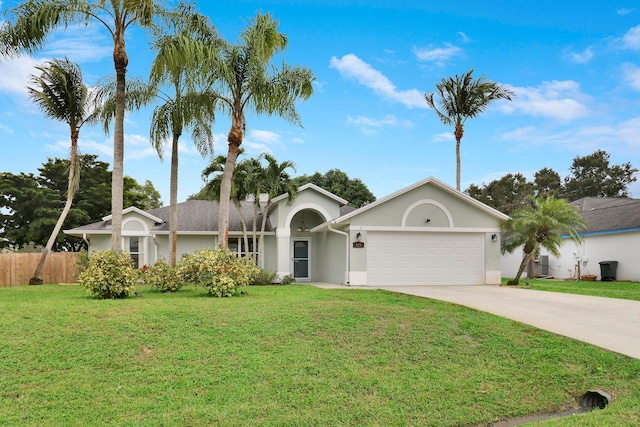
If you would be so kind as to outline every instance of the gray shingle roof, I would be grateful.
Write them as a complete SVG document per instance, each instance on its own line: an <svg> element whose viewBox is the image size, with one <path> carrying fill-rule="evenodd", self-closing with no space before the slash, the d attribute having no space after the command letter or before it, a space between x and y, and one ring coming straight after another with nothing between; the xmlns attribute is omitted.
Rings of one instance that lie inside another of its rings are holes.
<svg viewBox="0 0 640 427"><path fill-rule="evenodd" d="M581 214L587 223L588 227L587 232L598 232L624 230L640 228L640 199L612 198L587 197L571 202L571 204L578 206Z"/></svg>
<svg viewBox="0 0 640 427"><path fill-rule="evenodd" d="M215 233L218 229L218 202L214 201L196 200L188 200L177 205L178 211L178 233L193 232L208 232ZM153 231L169 231L170 206L163 207L146 211L149 214L162 220L163 222L154 226ZM110 221L102 221L75 228L71 232L109 231L111 227ZM229 232L241 232L241 227L240 218L238 210L235 205L231 204L229 216ZM251 230L254 211L254 207L253 202L242 202L241 205L244 218L248 229ZM257 225L258 229L261 227L262 215L259 211ZM267 220L265 231L272 231L271 225L269 220Z"/></svg>

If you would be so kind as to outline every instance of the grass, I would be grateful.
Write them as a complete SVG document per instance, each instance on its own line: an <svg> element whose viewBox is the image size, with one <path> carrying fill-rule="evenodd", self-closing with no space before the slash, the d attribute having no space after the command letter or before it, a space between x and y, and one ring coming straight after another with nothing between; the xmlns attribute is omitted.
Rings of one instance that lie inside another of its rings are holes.
<svg viewBox="0 0 640 427"><path fill-rule="evenodd" d="M615 298L626 299L640 301L640 283L627 281L588 281L566 280L534 279L520 279L520 284L519 286L537 290L577 294ZM508 279L503 279L505 285Z"/></svg>
<svg viewBox="0 0 640 427"><path fill-rule="evenodd" d="M7 426L381 426L446 426L487 425L502 419L556 411L576 406L580 396L589 389L600 388L612 394L615 400L606 409L548 422L544 425L640 425L640 361L512 321L451 304L383 291L363 290L327 290L303 285L248 288L248 296L228 299L208 298L201 290L188 287L175 294L164 294L141 287L142 296L121 300L93 300L78 286L49 285L0 289L0 373L0 425Z"/></svg>

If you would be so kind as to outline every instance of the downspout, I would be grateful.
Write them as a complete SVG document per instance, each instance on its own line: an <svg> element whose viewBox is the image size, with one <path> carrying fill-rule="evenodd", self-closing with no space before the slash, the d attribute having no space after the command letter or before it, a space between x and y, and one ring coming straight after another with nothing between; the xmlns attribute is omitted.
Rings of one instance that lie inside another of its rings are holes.
<svg viewBox="0 0 640 427"><path fill-rule="evenodd" d="M87 238L87 234L85 233L83 233L82 236L83 241L87 244L87 248L89 248L89 244L90 244L89 240Z"/></svg>
<svg viewBox="0 0 640 427"><path fill-rule="evenodd" d="M346 285L350 285L350 263L349 240L349 234L345 232L337 230L332 228L332 224L330 222L328 225L328 230L337 234L344 235L345 239L346 246L345 244L346 254L346 264L345 279Z"/></svg>

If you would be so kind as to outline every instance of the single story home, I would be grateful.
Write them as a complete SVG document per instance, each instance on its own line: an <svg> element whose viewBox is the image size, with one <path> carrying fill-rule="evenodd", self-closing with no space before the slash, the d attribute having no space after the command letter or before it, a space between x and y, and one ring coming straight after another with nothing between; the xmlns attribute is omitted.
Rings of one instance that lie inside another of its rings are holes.
<svg viewBox="0 0 640 427"><path fill-rule="evenodd" d="M602 267L601 263L605 263L605 275L609 276L615 269L615 279L620 280L640 281L640 212L640 199L585 197L570 203L576 206L588 225L587 230L580 233L583 239L581 244L577 245L567 237L560 249L560 257L555 257L542 249L540 258L535 262L541 266L532 265L533 276L541 275L567 279L590 275L596 276L599 281ZM522 252L516 252L503 256L502 270L506 277L514 277L522 257Z"/></svg>
<svg viewBox="0 0 640 427"><path fill-rule="evenodd" d="M501 279L500 262L499 222L507 216L434 178L430 177L358 209L347 206L347 201L313 184L301 185L295 199L290 202L286 194L275 198L268 214L264 245L264 256L257 262L265 269L276 272L281 277L291 275L299 282L307 281L353 285L466 285L499 284ZM138 266L153 264L156 260L169 257L169 207L143 211L131 206L123 212L122 248L131 254ZM178 227L177 256L190 253L200 248L216 248L218 244L217 222L218 204L211 201L191 200L178 204ZM108 215L103 221L64 231L70 235L80 236L88 242L90 252L109 249L111 244L111 219ZM243 241L239 214L243 215L250 229L253 216L253 202L242 202L242 214L232 205L230 209L229 247L242 256L247 252ZM252 250L254 241L250 240L248 250Z"/></svg>

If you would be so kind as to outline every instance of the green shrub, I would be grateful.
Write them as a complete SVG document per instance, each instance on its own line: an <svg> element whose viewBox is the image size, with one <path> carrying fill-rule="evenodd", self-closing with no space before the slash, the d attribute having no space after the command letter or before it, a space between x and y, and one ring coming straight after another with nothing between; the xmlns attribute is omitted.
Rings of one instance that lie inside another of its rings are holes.
<svg viewBox="0 0 640 427"><path fill-rule="evenodd" d="M172 268L166 261L161 259L156 262L153 266L147 267L145 272L143 274L143 283L157 289L162 292L176 292L183 286L183 281L178 276L176 269Z"/></svg>
<svg viewBox="0 0 640 427"><path fill-rule="evenodd" d="M259 267L259 271L254 280L252 284L258 286L263 286L270 285L277 282L278 277L276 272L265 270Z"/></svg>
<svg viewBox="0 0 640 427"><path fill-rule="evenodd" d="M177 267L178 277L186 283L192 283L204 287L210 295L220 297L227 297L241 294L239 288L248 285L254 281L260 271L251 258L240 258L233 252L224 248L214 250L208 249L201 249L190 255L183 256Z"/></svg>
<svg viewBox="0 0 640 427"><path fill-rule="evenodd" d="M78 254L78 258L76 262L76 264L79 273L83 272L88 267L89 263L89 256L88 251L83 249L84 250L79 251Z"/></svg>
<svg viewBox="0 0 640 427"><path fill-rule="evenodd" d="M87 268L78 276L78 283L82 286L86 288L90 295L97 298L105 299L124 298L130 296L134 291L134 286L138 277L138 273L133 267L133 261L127 252L114 252L108 249L107 251L95 252L90 256Z"/></svg>
<svg viewBox="0 0 640 427"><path fill-rule="evenodd" d="M294 284L295 282L295 278L291 275L287 275L283 277L280 282L283 285L287 285Z"/></svg>

